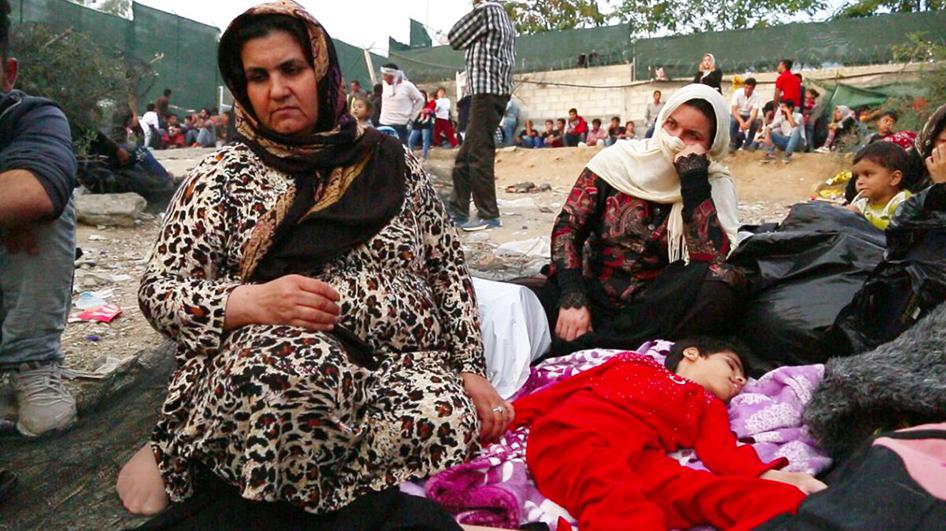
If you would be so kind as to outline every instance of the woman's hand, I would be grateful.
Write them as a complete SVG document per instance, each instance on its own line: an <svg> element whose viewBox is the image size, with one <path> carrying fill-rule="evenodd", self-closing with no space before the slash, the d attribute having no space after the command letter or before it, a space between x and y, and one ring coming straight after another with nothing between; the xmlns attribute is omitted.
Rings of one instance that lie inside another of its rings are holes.
<svg viewBox="0 0 946 531"><path fill-rule="evenodd" d="M705 155L707 152L706 148L699 144L688 144L685 148L675 155L674 160L675 163L684 157L688 156L692 154L701 155Z"/></svg>
<svg viewBox="0 0 946 531"><path fill-rule="evenodd" d="M513 421L515 414L512 404L502 399L487 380L478 374L463 371L460 375L466 393L474 403L481 424L480 437L481 441L490 442L495 441L505 430L508 425Z"/></svg>
<svg viewBox="0 0 946 531"><path fill-rule="evenodd" d="M784 483L792 485L796 487L807 495L815 493L825 489L827 485L809 474L796 472L789 472L778 470L769 470L762 474L760 478Z"/></svg>
<svg viewBox="0 0 946 531"><path fill-rule="evenodd" d="M297 326L317 331L331 331L341 310L338 305L339 295L332 287L318 280L299 275L287 275L266 283L257 285L242 285L232 291L227 302L224 329L229 330L249 324L265 324Z"/></svg>
<svg viewBox="0 0 946 531"><path fill-rule="evenodd" d="M566 341L571 341L588 332L593 331L590 310L586 305L578 308L560 308L555 331L556 336Z"/></svg>
<svg viewBox="0 0 946 531"><path fill-rule="evenodd" d="M930 156L926 158L925 163L927 169L930 175L931 179L934 183L942 183L946 182L946 144L941 144L933 149Z"/></svg>

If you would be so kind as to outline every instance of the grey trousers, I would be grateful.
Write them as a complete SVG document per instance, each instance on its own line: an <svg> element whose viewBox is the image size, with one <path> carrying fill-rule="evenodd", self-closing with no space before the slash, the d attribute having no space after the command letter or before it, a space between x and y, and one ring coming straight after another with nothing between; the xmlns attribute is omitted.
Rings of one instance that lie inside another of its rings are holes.
<svg viewBox="0 0 946 531"><path fill-rule="evenodd" d="M505 111L510 95L477 94L472 96L469 121L464 137L463 143L457 156L452 175L454 187L449 206L456 214L468 217L471 195L481 220L498 218L500 214L497 206L494 169L495 153L495 132Z"/></svg>
<svg viewBox="0 0 946 531"><path fill-rule="evenodd" d="M75 257L75 235L76 219L74 200L70 200L62 215L54 221L31 224L37 242L38 254L30 255L23 251L13 254L0 244L0 368L12 368L21 363L34 362L61 361L63 357L60 347L60 341L70 307Z"/></svg>

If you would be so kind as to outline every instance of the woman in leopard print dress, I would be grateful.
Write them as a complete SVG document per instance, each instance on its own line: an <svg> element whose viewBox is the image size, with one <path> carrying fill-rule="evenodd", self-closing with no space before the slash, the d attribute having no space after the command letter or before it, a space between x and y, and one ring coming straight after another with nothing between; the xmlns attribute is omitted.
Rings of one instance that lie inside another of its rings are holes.
<svg viewBox="0 0 946 531"><path fill-rule="evenodd" d="M117 487L127 509L148 515L191 495L193 466L200 463L252 500L289 501L314 514L335 511L366 492L379 490L459 464L478 448L478 439L497 436L514 414L483 377L485 369L472 285L456 233L419 163L394 139L361 127L346 113L343 84L330 38L311 16L292 2L259 5L235 20L220 41L220 68L235 98L239 141L204 160L191 172L171 204L139 292L143 312L156 329L177 342L177 368L151 441L121 470Z"/></svg>

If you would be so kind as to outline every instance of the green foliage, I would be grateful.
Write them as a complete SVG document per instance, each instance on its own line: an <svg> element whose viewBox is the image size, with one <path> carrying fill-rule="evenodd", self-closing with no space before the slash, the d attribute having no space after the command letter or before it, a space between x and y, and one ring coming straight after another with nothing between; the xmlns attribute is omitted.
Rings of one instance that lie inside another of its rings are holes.
<svg viewBox="0 0 946 531"><path fill-rule="evenodd" d="M583 27L600 26L606 24L609 17L603 14L599 9L597 0L500 0L513 22L519 34L533 34L548 31L565 30Z"/></svg>
<svg viewBox="0 0 946 531"><path fill-rule="evenodd" d="M759 0L755 1L735 0L623 0L618 6L615 14L620 20L631 24L631 31L636 35L649 35L659 31L681 34L705 31L720 31L764 27L779 23L787 17L800 14L811 15L826 7L825 0Z"/></svg>
<svg viewBox="0 0 946 531"><path fill-rule="evenodd" d="M124 60L117 54L103 50L84 34L68 30L62 33L52 33L45 25L27 23L14 26L12 37L12 55L19 60L19 73L15 87L31 95L46 97L55 101L62 107L74 131L77 154L84 155L88 147L88 138L83 138L81 132L93 129L101 122L105 107L124 103L130 90Z"/></svg>
<svg viewBox="0 0 946 531"><path fill-rule="evenodd" d="M938 11L946 9L946 0L854 0L843 5L836 13L835 18L856 18L870 16L882 13L902 13L926 11Z"/></svg>
<svg viewBox="0 0 946 531"><path fill-rule="evenodd" d="M127 17L131 15L131 0L105 0L99 5L95 7L102 12L113 14L118 16Z"/></svg>
<svg viewBox="0 0 946 531"><path fill-rule="evenodd" d="M925 106L918 106L914 97L903 97L890 100L886 106L897 111L900 117L897 124L899 129L920 130L931 112L946 102L946 45L927 38L926 34L910 34L908 44L892 47L893 61L923 65L918 77L918 93L924 94L927 101Z"/></svg>
<svg viewBox="0 0 946 531"><path fill-rule="evenodd" d="M132 0L74 0L78 4L93 8L103 12L126 18L130 18L132 11Z"/></svg>

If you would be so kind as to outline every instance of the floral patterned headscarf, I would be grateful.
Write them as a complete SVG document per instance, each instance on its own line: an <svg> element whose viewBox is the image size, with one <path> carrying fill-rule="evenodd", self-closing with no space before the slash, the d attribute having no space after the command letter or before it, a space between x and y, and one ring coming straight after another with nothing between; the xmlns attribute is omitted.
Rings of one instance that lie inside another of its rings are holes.
<svg viewBox="0 0 946 531"><path fill-rule="evenodd" d="M287 274L310 274L319 270L321 266L374 236L401 211L405 192L405 164L403 147L395 140L389 139L372 128L361 128L347 110L344 82L332 40L318 21L300 5L290 0L282 0L255 6L233 20L219 42L218 61L222 75L235 100L235 121L238 141L247 145L265 164L293 177L294 183L256 225L244 251L240 277L245 281L266 281ZM317 82L319 117L313 132L284 136L261 125L249 100L241 56L247 30L262 22L260 17L280 15L300 26L289 33L299 41L314 71Z"/></svg>
<svg viewBox="0 0 946 531"><path fill-rule="evenodd" d="M915 144L916 151L923 158L929 157L932 153L934 141L946 127L946 104L943 104L930 116L922 130L916 139Z"/></svg>

